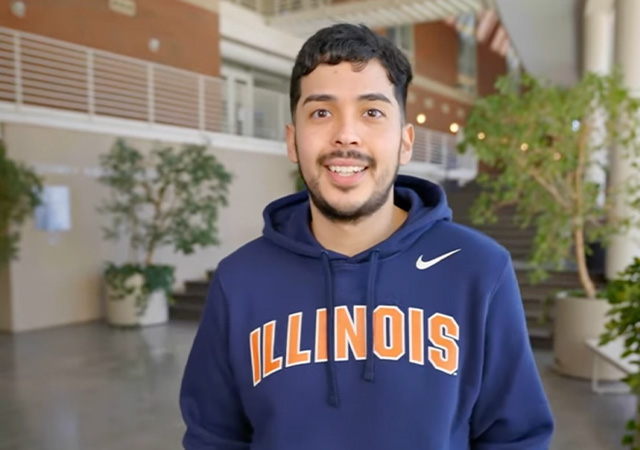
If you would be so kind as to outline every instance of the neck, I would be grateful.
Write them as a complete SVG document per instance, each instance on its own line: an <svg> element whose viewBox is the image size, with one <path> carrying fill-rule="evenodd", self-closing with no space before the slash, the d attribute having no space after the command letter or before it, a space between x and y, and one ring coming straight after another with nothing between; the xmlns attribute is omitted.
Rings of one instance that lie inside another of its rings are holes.
<svg viewBox="0 0 640 450"><path fill-rule="evenodd" d="M389 200L377 211L372 215L355 222L344 223L340 222L334 222L328 219L311 203L311 228L315 237L324 248L348 256L353 256L370 248L389 238L404 222L408 213L394 205L392 191Z"/></svg>

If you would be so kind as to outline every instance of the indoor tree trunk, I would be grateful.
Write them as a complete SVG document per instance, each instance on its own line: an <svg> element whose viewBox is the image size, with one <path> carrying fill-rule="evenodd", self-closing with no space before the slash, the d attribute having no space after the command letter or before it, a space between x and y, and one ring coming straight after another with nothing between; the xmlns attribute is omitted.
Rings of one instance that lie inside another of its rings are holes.
<svg viewBox="0 0 640 450"><path fill-rule="evenodd" d="M574 229L574 239L575 243L576 259L578 267L579 278L583 288L584 288L587 298L596 298L596 291L595 286L589 274L586 259L584 234L584 230L582 226L579 226Z"/></svg>

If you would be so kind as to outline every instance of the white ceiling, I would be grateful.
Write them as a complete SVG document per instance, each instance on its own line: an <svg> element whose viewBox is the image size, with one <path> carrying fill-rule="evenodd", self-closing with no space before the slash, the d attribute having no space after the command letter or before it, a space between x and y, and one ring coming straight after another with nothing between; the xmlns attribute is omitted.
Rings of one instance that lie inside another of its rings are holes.
<svg viewBox="0 0 640 450"><path fill-rule="evenodd" d="M583 7L583 0L495 0L502 23L508 31L513 45L525 69L533 75L564 85L570 85L576 82L580 75L581 22Z"/></svg>

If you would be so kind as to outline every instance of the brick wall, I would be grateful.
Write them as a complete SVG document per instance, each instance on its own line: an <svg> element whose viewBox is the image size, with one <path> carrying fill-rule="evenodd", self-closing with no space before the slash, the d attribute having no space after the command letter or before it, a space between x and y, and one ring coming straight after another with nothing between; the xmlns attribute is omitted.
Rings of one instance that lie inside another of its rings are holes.
<svg viewBox="0 0 640 450"><path fill-rule="evenodd" d="M18 18L11 13L9 0L5 0L0 7L0 26L19 30L146 60L214 76L218 75L220 70L219 35L219 22L217 13L177 0L136 0L136 16L130 17L110 10L108 0L26 0L27 11L24 18ZM149 41L153 37L161 43L156 54L149 49Z"/></svg>
<svg viewBox="0 0 640 450"><path fill-rule="evenodd" d="M457 83L457 66L458 44L456 29L441 21L419 24L414 27L414 37L415 61L414 72L419 75L429 78L452 87L455 87Z"/></svg>
<svg viewBox="0 0 640 450"><path fill-rule="evenodd" d="M407 120L415 125L449 133L449 128L451 123L455 122L463 126L471 106L458 100L435 92L431 92L419 86L412 85L410 89L409 101L407 103ZM420 114L425 114L427 121L423 124L418 124L417 117Z"/></svg>
<svg viewBox="0 0 640 450"><path fill-rule="evenodd" d="M477 47L477 53L478 57L477 64L478 69L477 90L479 96L485 96L493 94L495 91L494 85L498 78L507 72L506 60L501 56L490 49L490 42L482 44L480 42Z"/></svg>

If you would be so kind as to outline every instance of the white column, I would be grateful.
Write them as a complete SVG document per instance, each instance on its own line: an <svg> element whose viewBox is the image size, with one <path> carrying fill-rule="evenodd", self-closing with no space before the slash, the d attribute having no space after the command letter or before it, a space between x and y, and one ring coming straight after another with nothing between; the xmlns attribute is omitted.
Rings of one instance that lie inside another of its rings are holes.
<svg viewBox="0 0 640 450"><path fill-rule="evenodd" d="M637 46L640 41L640 0L616 0L616 22L615 63L620 66L625 84L634 97L640 97L640 53ZM629 264L635 256L640 256L640 230L634 228L623 235L614 238L607 250L606 271L606 277L613 278ZM611 185L616 186L628 179L631 173L631 163L628 159L623 157L621 149L613 149L611 156ZM627 205L622 197L616 207L619 214L627 216L633 212Z"/></svg>
<svg viewBox="0 0 640 450"><path fill-rule="evenodd" d="M590 72L605 76L610 73L612 68L614 51L614 23L615 15L614 0L588 0L584 11L583 30L583 75ZM592 158L595 164L591 166L586 176L589 180L600 185L598 200L599 204L603 205L605 200L606 172L603 166L608 164L608 153L606 148L594 153ZM593 119L594 130L591 138L594 146L600 146L605 136L604 119L602 114L597 114Z"/></svg>
<svg viewBox="0 0 640 450"><path fill-rule="evenodd" d="M610 73L612 67L614 52L614 27L615 15L614 0L588 0L587 4L584 11L583 34L583 72L594 72L600 74L606 74Z"/></svg>

